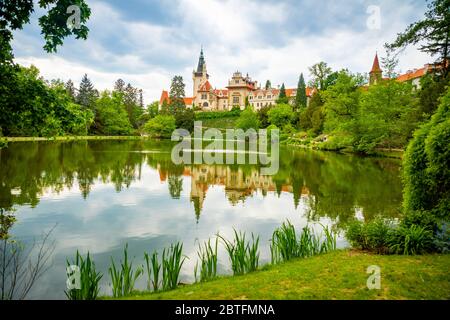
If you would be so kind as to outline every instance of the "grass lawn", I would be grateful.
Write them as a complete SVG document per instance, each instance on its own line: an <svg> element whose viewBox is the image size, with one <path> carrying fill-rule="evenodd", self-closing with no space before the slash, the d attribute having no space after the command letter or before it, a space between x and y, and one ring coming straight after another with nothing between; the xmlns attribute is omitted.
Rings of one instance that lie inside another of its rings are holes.
<svg viewBox="0 0 450 320"><path fill-rule="evenodd" d="M205 127L211 128L226 129L233 129L235 128L235 124L238 118L239 117L227 117L225 118L212 119L200 120L204 123L201 124Z"/></svg>
<svg viewBox="0 0 450 320"><path fill-rule="evenodd" d="M450 255L399 256L395 255L385 256L347 250L340 250L335 252L306 259L297 260L275 266L268 266L257 272L242 276L230 277L225 277L206 283L183 286L175 290L163 293L139 293L127 299L172 299L176 300L205 299L303 299L450 299ZM369 290L365 284L370 274L366 274L367 266L378 265L381 269L381 290Z"/></svg>

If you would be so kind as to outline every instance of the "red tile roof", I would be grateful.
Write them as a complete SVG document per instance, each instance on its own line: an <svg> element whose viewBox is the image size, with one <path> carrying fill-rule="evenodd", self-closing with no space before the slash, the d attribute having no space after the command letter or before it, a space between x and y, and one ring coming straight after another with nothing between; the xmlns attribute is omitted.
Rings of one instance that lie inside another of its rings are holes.
<svg viewBox="0 0 450 320"><path fill-rule="evenodd" d="M208 82L210 81L206 81L200 88L198 91L201 92L208 92L210 91L212 87L210 83Z"/></svg>
<svg viewBox="0 0 450 320"><path fill-rule="evenodd" d="M162 105L164 101L167 101L167 103L170 103L170 100L168 92L169 91L163 90L161 94L160 101L160 105ZM185 105L192 105L193 103L194 97L187 97L183 98Z"/></svg>
<svg viewBox="0 0 450 320"><path fill-rule="evenodd" d="M422 77L426 74L426 70L425 68L421 68L411 72L406 73L397 77L397 81L402 82L408 81L411 80Z"/></svg>

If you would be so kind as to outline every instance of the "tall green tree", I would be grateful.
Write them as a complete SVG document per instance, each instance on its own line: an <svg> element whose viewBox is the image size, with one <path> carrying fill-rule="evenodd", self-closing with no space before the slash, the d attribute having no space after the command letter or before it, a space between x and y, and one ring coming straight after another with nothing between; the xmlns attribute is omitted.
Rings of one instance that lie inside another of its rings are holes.
<svg viewBox="0 0 450 320"><path fill-rule="evenodd" d="M185 84L184 84L182 76L175 76L172 80L169 95L170 100L169 107L169 113L173 115L179 110L184 110L186 107L184 102L185 94Z"/></svg>
<svg viewBox="0 0 450 320"><path fill-rule="evenodd" d="M279 93L278 99L277 99L276 103L279 104L285 104L289 103L289 97L288 99L286 92L285 85L286 84L282 83Z"/></svg>
<svg viewBox="0 0 450 320"><path fill-rule="evenodd" d="M89 109L94 110L94 103L98 96L98 92L95 88L91 81L88 77L86 73L81 80L76 100L77 103Z"/></svg>
<svg viewBox="0 0 450 320"><path fill-rule="evenodd" d="M69 79L65 84L65 87L68 95L71 97L72 101L75 101L76 99L76 89L72 80Z"/></svg>
<svg viewBox="0 0 450 320"><path fill-rule="evenodd" d="M272 87L271 82L270 80L267 80L265 84L265 90L267 90L271 88Z"/></svg>
<svg viewBox="0 0 450 320"><path fill-rule="evenodd" d="M109 135L128 135L132 133L132 128L128 118L125 105L123 99L123 95L117 92L112 92L104 91L94 104L97 111L96 116L96 122L97 124L96 129L98 134Z"/></svg>
<svg viewBox="0 0 450 320"><path fill-rule="evenodd" d="M450 66L449 63L443 63L449 59L450 57L450 0L434 0L428 2L428 10L423 19L408 26L404 32L398 34L396 39L392 44L388 44L387 47L391 49L398 49L410 45L415 45L419 44L419 50L429 54L432 56L438 56L437 62L442 63L443 69L443 76L446 77L449 71Z"/></svg>
<svg viewBox="0 0 450 320"><path fill-rule="evenodd" d="M296 97L295 103L295 107L296 111L298 111L307 107L307 106L306 85L304 80L303 73L301 73L298 83Z"/></svg>

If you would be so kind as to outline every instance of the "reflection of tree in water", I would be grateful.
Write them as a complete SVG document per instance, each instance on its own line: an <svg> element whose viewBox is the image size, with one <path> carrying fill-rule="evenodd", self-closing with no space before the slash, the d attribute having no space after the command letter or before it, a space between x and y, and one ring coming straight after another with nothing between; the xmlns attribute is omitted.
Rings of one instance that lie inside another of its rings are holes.
<svg viewBox="0 0 450 320"><path fill-rule="evenodd" d="M175 175L170 175L168 179L169 191L170 194L173 199L179 199L181 195L182 189L183 178Z"/></svg>
<svg viewBox="0 0 450 320"><path fill-rule="evenodd" d="M161 181L167 182L168 192L173 199L180 199L182 190L183 176L191 178L191 200L196 217L200 217L203 204L209 186L218 185L223 186L228 200L232 206L239 201L244 201L258 191L265 197L269 193L280 195L284 193L292 194L294 207L307 209L308 218L315 221L325 216L342 224L355 218L355 208L362 208L363 217L368 220L378 215L397 216L401 199L401 186L398 161L390 159L366 158L302 150L282 149L280 153L280 169L275 176L261 176L259 165L218 165L214 166L176 165L171 161L170 151L172 146L171 142L145 141L80 141L78 142L53 142L11 143L6 149L2 149L0 172L0 208L9 209L16 205L30 204L36 206L41 195L47 190L57 192L73 187L76 180L83 198L87 198L93 185L99 181L103 183L112 183L118 192L131 186L133 182L140 179L142 167L145 164L159 171Z"/></svg>

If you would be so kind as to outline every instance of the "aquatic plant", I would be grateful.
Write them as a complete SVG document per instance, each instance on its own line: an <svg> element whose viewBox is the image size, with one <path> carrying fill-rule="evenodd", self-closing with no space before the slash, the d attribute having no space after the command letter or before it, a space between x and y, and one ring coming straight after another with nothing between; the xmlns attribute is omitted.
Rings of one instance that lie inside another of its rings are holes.
<svg viewBox="0 0 450 320"><path fill-rule="evenodd" d="M273 265L281 262L288 261L294 258L310 257L315 255L329 252L336 249L336 234L327 227L322 226L324 233L323 235L316 235L312 229L306 225L298 235L294 227L288 219L282 226L276 229L273 233L270 246L271 252L271 260Z"/></svg>
<svg viewBox="0 0 450 320"><path fill-rule="evenodd" d="M199 243L199 248L197 253L199 260L196 264L194 268L194 275L197 283L197 272L200 265L199 281L202 282L208 281L214 279L217 275L217 271L218 253L217 255L218 247L218 240L217 236L213 247L211 244L211 239L204 243L203 246Z"/></svg>
<svg viewBox="0 0 450 320"><path fill-rule="evenodd" d="M246 241L246 234L241 232L237 232L234 228L234 237L233 241L228 240L223 237L218 235L222 240L224 244L230 259L233 272L234 275L239 275L254 271L258 268L259 262L259 236L255 238L252 232L252 243Z"/></svg>
<svg viewBox="0 0 450 320"><path fill-rule="evenodd" d="M109 271L111 278L112 283L113 297L120 297L129 295L133 292L135 283L138 278L143 274L143 266L138 266L134 271L132 261L128 261L128 244L125 245L124 252L124 258L120 265L120 269L116 268L116 266L113 258L111 256L111 265Z"/></svg>
<svg viewBox="0 0 450 320"><path fill-rule="evenodd" d="M64 292L69 300L94 300L98 297L99 291L99 283L103 275L99 272L96 271L95 265L88 252L85 260L80 254L78 250L76 253L75 260L71 262L67 261L67 266L69 270L74 270L70 267L76 266L79 272L79 282L80 288L74 288Z"/></svg>

